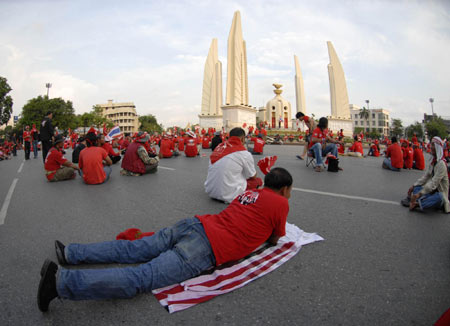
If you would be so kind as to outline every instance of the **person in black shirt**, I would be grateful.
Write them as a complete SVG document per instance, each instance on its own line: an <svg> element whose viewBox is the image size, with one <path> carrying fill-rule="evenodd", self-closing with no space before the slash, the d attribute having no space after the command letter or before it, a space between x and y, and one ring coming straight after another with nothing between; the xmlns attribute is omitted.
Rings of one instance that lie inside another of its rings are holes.
<svg viewBox="0 0 450 326"><path fill-rule="evenodd" d="M85 148L86 148L86 141L84 137L80 137L78 140L78 143L74 150L72 154L72 162L78 164L79 160L79 156L81 151Z"/></svg>
<svg viewBox="0 0 450 326"><path fill-rule="evenodd" d="M222 143L222 139L220 133L221 132L215 132L214 136L211 141L211 149L213 152L215 148L221 143Z"/></svg>
<svg viewBox="0 0 450 326"><path fill-rule="evenodd" d="M54 129L52 125L52 119L53 115L51 111L47 111L47 115L44 119L41 124L40 131L40 137L42 145L42 153L44 164L48 152L52 146L52 143L54 135Z"/></svg>

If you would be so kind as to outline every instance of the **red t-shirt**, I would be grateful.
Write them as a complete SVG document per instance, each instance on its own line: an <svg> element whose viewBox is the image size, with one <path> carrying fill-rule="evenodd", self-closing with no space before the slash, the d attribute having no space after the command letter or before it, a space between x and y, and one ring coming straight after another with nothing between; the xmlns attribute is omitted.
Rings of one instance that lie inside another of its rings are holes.
<svg viewBox="0 0 450 326"><path fill-rule="evenodd" d="M53 171L55 172L48 175L47 174L47 178L49 181L53 179L56 172L67 160L63 155L61 151L60 151L54 147L52 148L51 148L46 157L44 167L46 171Z"/></svg>
<svg viewBox="0 0 450 326"><path fill-rule="evenodd" d="M185 155L188 157L194 157L198 154L198 150L197 146L196 141L195 139L190 138L186 140Z"/></svg>
<svg viewBox="0 0 450 326"><path fill-rule="evenodd" d="M285 235L285 226L289 209L288 200L284 197L267 188L255 190L250 190L235 198L228 207L220 213L215 215L207 215L197 216L203 225L216 259L216 265L218 266L224 263L240 259L248 255L267 240L273 234L280 237Z"/></svg>
<svg viewBox="0 0 450 326"><path fill-rule="evenodd" d="M23 140L27 142L30 142L31 140L31 132L27 131L24 131L23 134Z"/></svg>
<svg viewBox="0 0 450 326"><path fill-rule="evenodd" d="M338 143L336 145L338 149L338 153L340 154L344 154L345 152L345 147L342 145Z"/></svg>
<svg viewBox="0 0 450 326"><path fill-rule="evenodd" d="M386 152L386 156L391 158L391 165L396 168L400 168L399 169L403 168L403 155L402 150L398 143L394 143L388 147Z"/></svg>
<svg viewBox="0 0 450 326"><path fill-rule="evenodd" d="M373 156L378 157L379 157L380 153L379 155L379 151L378 148L376 144L372 144L374 145L371 145L371 147L373 151Z"/></svg>
<svg viewBox="0 0 450 326"><path fill-rule="evenodd" d="M161 142L160 148L160 152L161 152L163 157L168 158L172 157L174 148L174 143L169 139L162 139Z"/></svg>
<svg viewBox="0 0 450 326"><path fill-rule="evenodd" d="M406 152L406 156L404 162L405 168L411 169L413 165L414 151L411 147L408 147L405 152Z"/></svg>
<svg viewBox="0 0 450 326"><path fill-rule="evenodd" d="M85 183L90 184L99 184L104 182L106 178L106 174L104 170L102 161L108 157L107 152L103 148L99 147L92 146L84 149L80 152L79 161L79 166L82 170L83 176Z"/></svg>
<svg viewBox="0 0 450 326"><path fill-rule="evenodd" d="M319 138L323 140L319 143L322 143L325 138L326 133L323 131L318 127L316 127L313 132L312 135L312 137ZM312 147L315 143L309 142L309 144L308 149Z"/></svg>
<svg viewBox="0 0 450 326"><path fill-rule="evenodd" d="M120 156L120 153L115 152L113 149L112 145L108 143L105 142L102 146L103 150L104 148L105 150L108 154L108 155L115 156Z"/></svg>
<svg viewBox="0 0 450 326"><path fill-rule="evenodd" d="M254 146L253 151L256 153L263 153L263 150L265 143L263 139L258 137L253 137L252 136L251 141L254 142Z"/></svg>
<svg viewBox="0 0 450 326"><path fill-rule="evenodd" d="M363 154L363 147L361 142L357 141L355 141L351 147L350 146L349 151L353 152L357 152L361 153L362 156Z"/></svg>
<svg viewBox="0 0 450 326"><path fill-rule="evenodd" d="M209 146L210 138L208 136L204 136L202 139L202 148L205 149L209 148Z"/></svg>
<svg viewBox="0 0 450 326"><path fill-rule="evenodd" d="M185 141L184 137L180 137L178 140L178 150L180 151L184 151L184 147Z"/></svg>
<svg viewBox="0 0 450 326"><path fill-rule="evenodd" d="M424 170L425 168L424 156L422 150L419 148L415 148L414 151L414 155L413 160L414 158L416 168L420 170Z"/></svg>

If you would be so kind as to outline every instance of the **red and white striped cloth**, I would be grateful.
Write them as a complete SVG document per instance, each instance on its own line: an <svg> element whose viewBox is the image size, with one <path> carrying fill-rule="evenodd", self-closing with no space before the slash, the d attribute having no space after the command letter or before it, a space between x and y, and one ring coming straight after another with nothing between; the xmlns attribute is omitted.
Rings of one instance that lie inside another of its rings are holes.
<svg viewBox="0 0 450 326"><path fill-rule="evenodd" d="M181 283L154 290L152 292L162 305L171 313L183 310L193 306L199 303L207 301L219 295L227 293L239 288L261 277L274 270L290 259L300 250L301 246L318 241L325 240L315 233L307 233L290 223L286 223L286 235L279 239L277 246L262 245L251 254L242 260L222 265L214 269L211 273L190 279Z"/></svg>

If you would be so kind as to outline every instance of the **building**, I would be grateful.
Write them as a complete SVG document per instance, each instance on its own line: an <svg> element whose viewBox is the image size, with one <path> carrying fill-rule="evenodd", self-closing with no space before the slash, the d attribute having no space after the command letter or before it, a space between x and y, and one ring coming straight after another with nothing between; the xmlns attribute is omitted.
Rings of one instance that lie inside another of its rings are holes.
<svg viewBox="0 0 450 326"><path fill-rule="evenodd" d="M382 135L389 135L390 127L389 120L390 122L390 111L381 108L379 109L369 109L369 114L368 119L365 119L360 116L361 108L355 105L350 104L350 110L351 118L353 125L353 131L356 128L363 128L364 132L370 132L375 131Z"/></svg>
<svg viewBox="0 0 450 326"><path fill-rule="evenodd" d="M113 100L108 100L108 104L98 104L97 106L102 107L102 115L114 123L114 124L119 126L121 131L125 133L133 133L138 131L139 127L139 122L134 103L130 102L120 103L113 103Z"/></svg>
<svg viewBox="0 0 450 326"><path fill-rule="evenodd" d="M272 84L275 88L274 93L275 93L275 97L267 102L266 107L258 111L257 116L259 121L263 121L269 123L270 128L275 129L292 129L292 117L291 106L290 102L285 99L280 94L284 91L280 89L283 86L280 84Z"/></svg>
<svg viewBox="0 0 450 326"><path fill-rule="evenodd" d="M0 130L5 130L7 126L10 126L14 128L18 120L18 117L17 116L13 116L13 114L11 114L11 116L8 122L7 123L0 126Z"/></svg>

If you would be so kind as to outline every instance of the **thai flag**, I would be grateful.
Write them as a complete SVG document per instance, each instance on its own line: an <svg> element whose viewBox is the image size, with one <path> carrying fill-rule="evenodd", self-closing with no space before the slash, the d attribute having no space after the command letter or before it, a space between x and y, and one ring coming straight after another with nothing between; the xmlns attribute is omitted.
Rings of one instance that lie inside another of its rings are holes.
<svg viewBox="0 0 450 326"><path fill-rule="evenodd" d="M114 126L109 132L105 138L112 139L121 137L122 135L121 131L119 126Z"/></svg>

